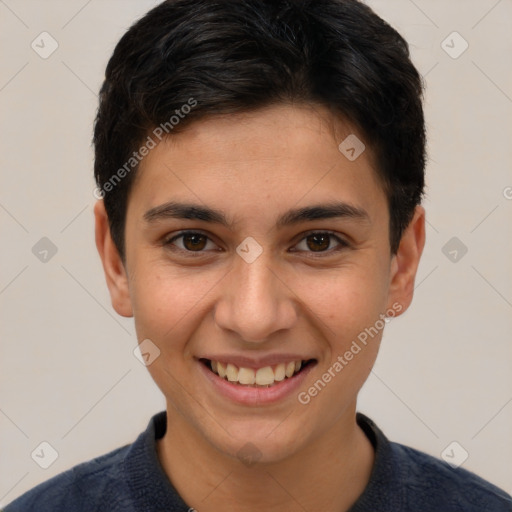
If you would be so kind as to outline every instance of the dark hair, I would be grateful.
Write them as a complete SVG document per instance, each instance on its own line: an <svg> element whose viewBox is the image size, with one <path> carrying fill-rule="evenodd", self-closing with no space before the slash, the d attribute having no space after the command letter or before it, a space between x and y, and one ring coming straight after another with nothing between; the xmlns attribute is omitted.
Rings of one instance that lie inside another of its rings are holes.
<svg viewBox="0 0 512 512"><path fill-rule="evenodd" d="M206 116L244 112L280 103L302 103L321 104L353 125L373 152L390 210L390 244L392 253L396 252L402 235L423 195L425 156L425 131L422 104L422 83L420 75L410 60L407 42L366 5L356 0L167 0L152 9L126 32L117 45L107 67L94 129L95 160L94 171L97 184L104 201L113 240L124 260L124 228L129 195L140 159L158 135L169 135Z"/></svg>

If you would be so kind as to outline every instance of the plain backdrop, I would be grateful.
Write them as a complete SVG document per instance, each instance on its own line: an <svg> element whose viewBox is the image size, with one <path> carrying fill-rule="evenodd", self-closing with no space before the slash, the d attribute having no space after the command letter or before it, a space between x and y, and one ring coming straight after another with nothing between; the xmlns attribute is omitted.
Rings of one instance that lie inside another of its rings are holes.
<svg viewBox="0 0 512 512"><path fill-rule="evenodd" d="M132 354L137 341L132 320L118 317L111 306L93 236L92 126L105 67L117 41L130 25L157 2L146 0L0 0L1 74L0 78L1 146L0 218L2 234L0 257L1 345L0 374L0 508L28 489L70 467L133 441L153 414L165 408L165 401L143 365ZM467 453L463 465L511 493L512 489L512 232L509 224L512 216L512 0L374 0L367 3L403 34L410 44L413 60L426 80L425 106L429 141L429 160L427 170L427 244L417 277L415 298L409 311L386 327L379 359L360 396L359 410L372 418L390 438L440 457L445 450L460 460ZM32 455L46 449L49 442L58 458L45 470ZM45 59L39 54L52 49L52 44L59 47Z"/></svg>

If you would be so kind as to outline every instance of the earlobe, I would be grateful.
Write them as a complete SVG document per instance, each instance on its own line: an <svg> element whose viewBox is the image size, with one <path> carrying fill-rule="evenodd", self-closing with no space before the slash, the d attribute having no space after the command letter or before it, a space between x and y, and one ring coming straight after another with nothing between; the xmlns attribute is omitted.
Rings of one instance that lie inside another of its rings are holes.
<svg viewBox="0 0 512 512"><path fill-rule="evenodd" d="M125 268L116 246L113 241L111 236L107 213L106 213L103 200L98 200L94 206L95 222L95 236L96 244L103 266L107 285L110 293L112 305L118 314L125 317L132 317L133 313L131 303L127 276Z"/></svg>
<svg viewBox="0 0 512 512"><path fill-rule="evenodd" d="M388 303L388 307L395 303L399 303L402 307L400 314L404 312L409 306L413 297L415 279L425 242L425 209L421 206L417 206L412 219L402 236L397 253L393 256L391 264L391 274Z"/></svg>

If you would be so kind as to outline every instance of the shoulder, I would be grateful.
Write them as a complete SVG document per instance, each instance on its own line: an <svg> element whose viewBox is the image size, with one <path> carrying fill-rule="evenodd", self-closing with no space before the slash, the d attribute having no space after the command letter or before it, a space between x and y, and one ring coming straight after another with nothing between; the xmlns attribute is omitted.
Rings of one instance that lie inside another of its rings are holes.
<svg viewBox="0 0 512 512"><path fill-rule="evenodd" d="M442 460L410 447L389 440L371 419L358 412L357 421L374 447L375 451L375 460L370 480L365 490L350 512L365 512L369 510L379 510L379 512L406 512L419 510L427 512L439 511L446 512L512 512L512 497L502 490L473 473L460 467L454 468Z"/></svg>
<svg viewBox="0 0 512 512"><path fill-rule="evenodd" d="M454 468L445 462L415 449L396 443L391 442L390 447L396 462L400 464L404 488L404 498L411 510L415 509L422 502L432 510L442 510L448 512L462 511L467 512L512 512L512 498L502 490L473 473L460 467Z"/></svg>
<svg viewBox="0 0 512 512"><path fill-rule="evenodd" d="M107 502L110 511L123 510L130 511L128 504L123 502L123 496L128 496L128 491L124 478L122 478L124 459L130 445L126 445L86 462L77 465L61 473L38 485L21 496L5 507L4 512L28 512L46 510L54 512L87 512L91 510L100 511Z"/></svg>

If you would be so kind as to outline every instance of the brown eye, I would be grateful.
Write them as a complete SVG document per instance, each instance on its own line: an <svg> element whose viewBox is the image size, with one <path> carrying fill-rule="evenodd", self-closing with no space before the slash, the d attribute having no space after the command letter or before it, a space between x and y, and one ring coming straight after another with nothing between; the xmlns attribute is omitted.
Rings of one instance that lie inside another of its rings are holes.
<svg viewBox="0 0 512 512"><path fill-rule="evenodd" d="M330 242L330 235L325 233L320 234L314 234L307 237L307 242L308 248L314 251L323 251L329 248Z"/></svg>
<svg viewBox="0 0 512 512"><path fill-rule="evenodd" d="M207 237L203 235L199 234L187 234L183 236L183 244L186 249L193 251L198 250L203 250L206 245Z"/></svg>
<svg viewBox="0 0 512 512"><path fill-rule="evenodd" d="M198 253L205 252L205 250L215 248L215 244L211 241L207 235L199 232L183 232L165 241L164 242L164 246L169 247L170 249L189 253L193 252Z"/></svg>
<svg viewBox="0 0 512 512"><path fill-rule="evenodd" d="M330 254L350 246L349 244L333 233L327 232L315 232L307 235L295 246L294 251L314 253L326 253Z"/></svg>

